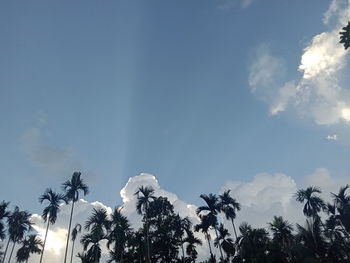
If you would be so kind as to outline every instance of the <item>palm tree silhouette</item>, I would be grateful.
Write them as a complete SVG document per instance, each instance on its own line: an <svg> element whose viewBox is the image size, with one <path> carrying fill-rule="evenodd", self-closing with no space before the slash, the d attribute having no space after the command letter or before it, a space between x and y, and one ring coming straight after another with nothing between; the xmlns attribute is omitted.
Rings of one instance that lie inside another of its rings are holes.
<svg viewBox="0 0 350 263"><path fill-rule="evenodd" d="M55 224L55 223L57 219L57 215L60 209L60 205L61 201L65 201L65 199L64 195L55 193L51 188L48 188L44 193L39 199L39 201L42 205L43 202L48 202L48 206L45 207L42 214L42 219L43 217L44 222L47 222L47 225L44 240L42 251L39 262L41 263L42 261L46 243L49 226L51 223L51 225Z"/></svg>
<svg viewBox="0 0 350 263"><path fill-rule="evenodd" d="M237 241L238 236L237 235L236 228L234 222L235 217L236 219L236 211L240 211L241 207L241 206L235 199L230 196L230 190L226 190L223 194L219 195L220 202L219 200L219 202L220 210L224 213L227 220L231 220L234 231L235 237Z"/></svg>
<svg viewBox="0 0 350 263"><path fill-rule="evenodd" d="M349 239L350 227L350 195L347 195L346 192L349 188L349 184L345 186L340 188L338 194L331 193L336 208L339 215L337 215L337 219L339 219L339 222Z"/></svg>
<svg viewBox="0 0 350 263"><path fill-rule="evenodd" d="M186 244L187 242L186 252L187 254L190 258L192 262L196 262L195 261L198 255L198 253L196 250L196 246L198 245L202 245L202 241L199 238L195 237L192 231L188 232L187 231L187 236L185 240Z"/></svg>
<svg viewBox="0 0 350 263"><path fill-rule="evenodd" d="M202 206L198 207L196 211L197 215L199 215L204 212L207 218L207 219L211 224L209 225L214 228L216 235L216 237L218 237L217 226L217 215L221 208L217 196L213 194L205 195L207 194L201 194L200 197L206 202L206 206ZM219 245L219 249L222 260L223 259L223 255L220 243Z"/></svg>
<svg viewBox="0 0 350 263"><path fill-rule="evenodd" d="M77 223L73 229L71 234L72 236L71 235L72 245L71 256L70 263L72 263L73 256L74 250L75 241L77 236L81 231L82 226L78 223Z"/></svg>
<svg viewBox="0 0 350 263"><path fill-rule="evenodd" d="M345 50L349 48L350 46L350 21L347 26L342 28L343 31L340 32L340 44L341 42L344 46Z"/></svg>
<svg viewBox="0 0 350 263"><path fill-rule="evenodd" d="M5 238L5 227L3 221L4 219L8 217L10 213L9 212L7 209L9 202L2 201L0 204L0 240L4 240Z"/></svg>
<svg viewBox="0 0 350 263"><path fill-rule="evenodd" d="M323 200L318 196L315 194L320 194L321 190L319 188L311 186L304 190L305 189L298 190L296 194L295 194L297 202L303 203L305 202L303 210L304 215L308 217L318 217L318 214L321 210L326 208L326 206Z"/></svg>
<svg viewBox="0 0 350 263"><path fill-rule="evenodd" d="M23 245L17 250L16 256L17 262L21 263L22 262L28 262L30 255L31 254L35 253L38 254L42 253L42 249L44 245L42 241L38 238L37 239L37 235L30 235L28 236L19 243Z"/></svg>
<svg viewBox="0 0 350 263"><path fill-rule="evenodd" d="M101 255L101 250L99 242L104 239L107 238L107 234L110 227L110 221L108 220L108 216L107 211L103 208L99 209L94 209L92 214L87 220L85 224L85 229L91 232L82 237L81 242L84 246L84 250L86 250L91 242L92 246L90 248L87 252L93 262L99 262Z"/></svg>
<svg viewBox="0 0 350 263"><path fill-rule="evenodd" d="M64 259L64 263L66 263L67 257L68 247L71 228L72 219L74 207L75 202L79 200L79 191L83 192L84 196L88 194L89 191L87 186L80 177L81 177L81 173L79 172L74 172L71 179L63 183L62 187L65 192L65 197L67 201L72 201L72 202L69 225L67 239L65 253Z"/></svg>
<svg viewBox="0 0 350 263"><path fill-rule="evenodd" d="M23 238L26 232L31 230L32 228L32 224L33 224L30 219L31 218L31 214L26 211L20 211L18 206L16 206L13 211L8 217L8 228L9 238L5 252L5 253L3 261L4 263L8 246L10 241L13 242L13 246L9 257L8 263L10 263L14 248L16 243L20 242Z"/></svg>
<svg viewBox="0 0 350 263"><path fill-rule="evenodd" d="M150 263L150 258L151 258L150 254L149 233L148 211L148 208L150 204L150 202L156 198L153 194L154 194L154 189L150 186L142 186L138 188L138 192L137 190L134 195L138 196L137 197L137 203L136 207L137 213L141 215L145 215L146 223L146 236L147 256L147 263Z"/></svg>
<svg viewBox="0 0 350 263"><path fill-rule="evenodd" d="M209 229L211 225L210 218L206 215L199 215L201 221L199 224L195 225L195 231L197 232L201 231L204 235L207 240L211 257L213 257L212 248L211 249L210 238Z"/></svg>
<svg viewBox="0 0 350 263"><path fill-rule="evenodd" d="M217 238L216 239L215 238L214 245L217 246L221 245L222 248L226 254L228 263L229 261L231 256L234 256L235 252L234 244L232 238L230 238L230 234L227 229L225 229L223 224L221 223L218 228L218 232L219 234Z"/></svg>
<svg viewBox="0 0 350 263"><path fill-rule="evenodd" d="M124 262L124 258L123 257L124 251L129 234L131 230L130 225L128 219L124 216L123 216L121 212L121 208L115 208L112 214L111 219L111 229L109 233L108 238L107 247L109 248L110 245L114 243L114 250L111 254L111 259L107 262Z"/></svg>

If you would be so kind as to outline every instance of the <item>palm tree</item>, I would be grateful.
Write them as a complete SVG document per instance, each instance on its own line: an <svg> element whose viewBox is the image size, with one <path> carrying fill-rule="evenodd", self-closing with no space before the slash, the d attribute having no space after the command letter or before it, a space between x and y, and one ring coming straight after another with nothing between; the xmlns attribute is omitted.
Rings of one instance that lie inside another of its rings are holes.
<svg viewBox="0 0 350 263"><path fill-rule="evenodd" d="M197 232L201 231L204 235L207 240L211 257L213 257L212 248L211 249L210 238L209 229L211 225L210 218L206 215L199 215L201 221L199 224L195 225L195 231Z"/></svg>
<svg viewBox="0 0 350 263"><path fill-rule="evenodd" d="M82 191L84 195L84 196L88 194L89 191L87 186L80 177L81 177L81 173L79 172L74 172L71 179L63 183L62 187L65 192L65 197L67 201L72 201L71 211L69 225L67 239L65 253L64 259L64 263L66 263L68 248L70 234L71 228L72 219L74 207L75 202L79 200L79 192Z"/></svg>
<svg viewBox="0 0 350 263"><path fill-rule="evenodd" d="M28 262L30 255L31 254L35 253L40 254L44 245L42 241L36 237L38 236L36 235L30 235L24 239L20 242L22 245L18 250L16 256L17 262Z"/></svg>
<svg viewBox="0 0 350 263"><path fill-rule="evenodd" d="M42 205L43 202L47 202L48 204L49 205L44 208L42 215L43 221L48 223L47 224L44 240L42 251L40 258L40 263L42 262L48 231L50 223L51 223L51 225L55 224L55 223L57 219L57 215L60 209L60 205L61 201L65 201L65 199L64 195L55 193L51 188L47 188L44 194L40 196L39 201Z"/></svg>
<svg viewBox="0 0 350 263"><path fill-rule="evenodd" d="M78 222L73 229L71 234L72 236L71 235L72 245L71 256L70 263L72 263L73 254L74 250L75 241L77 236L81 231L82 226L81 226Z"/></svg>
<svg viewBox="0 0 350 263"><path fill-rule="evenodd" d="M197 215L199 215L204 212L207 218L211 223L211 225L210 226L214 228L216 235L216 237L218 237L217 226L217 215L220 210L220 205L218 199L218 197L214 194L205 195L207 194L201 194L200 197L206 202L206 206L202 206L198 207L196 211ZM223 255L220 243L219 245L219 249L222 260L223 259Z"/></svg>
<svg viewBox="0 0 350 263"><path fill-rule="evenodd" d="M216 247L220 245L226 254L228 263L231 256L234 256L235 252L234 244L232 238L230 238L230 235L227 229L225 229L223 224L221 223L218 228L218 232L219 234L217 238L215 239L214 244Z"/></svg>
<svg viewBox="0 0 350 263"><path fill-rule="evenodd" d="M10 241L13 242L13 246L10 255L8 262L9 263L11 259L15 245L16 243L20 242L23 238L26 232L31 230L32 229L31 214L26 211L21 211L20 212L19 207L16 206L14 210L9 216L7 222L8 220L8 228L9 238L5 252L4 259L5 260L7 249L8 246Z"/></svg>
<svg viewBox="0 0 350 263"><path fill-rule="evenodd" d="M236 218L236 211L240 211L241 207L240 203L238 203L235 199L230 196L230 190L228 190L223 193L224 194L219 195L220 200L219 202L220 210L224 213L227 220L231 220L235 235L236 241L238 237L234 223L234 219Z"/></svg>
<svg viewBox="0 0 350 263"><path fill-rule="evenodd" d="M293 237L292 230L293 232L293 226L287 221L282 218L284 217L278 216L280 217L274 216L273 220L272 222L268 224L271 231L273 235L273 240L278 243L282 246L287 247L291 244Z"/></svg>
<svg viewBox="0 0 350 263"><path fill-rule="evenodd" d="M4 224L2 220L3 220L9 216L9 211L7 209L9 202L2 201L0 204L0 240L4 240L5 238L5 228Z"/></svg>
<svg viewBox="0 0 350 263"><path fill-rule="evenodd" d="M88 250L85 255L89 258L89 262L94 263L99 262L99 261L101 257L101 248L99 242L105 238L105 236L100 232L93 232L86 234L81 238L81 242L83 246L84 251ZM88 249L88 248L91 243L91 247Z"/></svg>
<svg viewBox="0 0 350 263"><path fill-rule="evenodd" d="M177 218L178 218L177 222L179 223L178 228L178 230L180 234L180 240L182 252L183 260L184 263L185 261L185 255L184 248L184 244L186 241L186 239L182 239L184 238L182 236L186 233L188 237L190 230L191 232L192 223L188 217L182 218L181 218L178 213Z"/></svg>
<svg viewBox="0 0 350 263"><path fill-rule="evenodd" d="M293 243L293 241L294 237L292 233L293 231L293 227L288 221L283 219L283 217L279 216L274 216L273 221L269 223L268 224L273 236L272 240L273 242L273 246L275 254L279 259L280 262L289 262L292 256L291 257L290 249Z"/></svg>
<svg viewBox="0 0 350 263"><path fill-rule="evenodd" d="M151 258L150 254L149 233L148 211L148 208L150 204L150 202L156 198L153 194L154 194L154 189L150 186L143 186L139 187L137 192L133 195L137 195L137 202L136 209L138 214L143 215L145 216L146 224L146 234L147 254L147 263L150 263L150 258Z"/></svg>
<svg viewBox="0 0 350 263"><path fill-rule="evenodd" d="M93 263L93 261L91 261L88 254L84 252L80 253L79 254L78 252L77 257L80 259L81 263Z"/></svg>
<svg viewBox="0 0 350 263"><path fill-rule="evenodd" d="M196 237L194 235L192 231L188 232L187 231L187 236L185 240L183 240L187 243L186 252L187 254L190 258L192 262L196 262L195 261L197 257L198 253L196 250L196 246L198 245L202 245L202 241Z"/></svg>
<svg viewBox="0 0 350 263"><path fill-rule="evenodd" d="M111 229L109 234L108 237L107 247L110 248L109 247L113 242L114 244L114 250L111 254L111 259L107 262L114 262L112 261L120 262L124 262L124 258L123 257L124 251L129 234L131 230L130 225L128 219L124 216L123 216L121 212L121 208L115 208L111 217Z"/></svg>
<svg viewBox="0 0 350 263"><path fill-rule="evenodd" d="M340 43L343 43L345 50L349 48L350 46L350 21L347 26L342 28L345 31L340 32L341 36L340 37Z"/></svg>
<svg viewBox="0 0 350 263"><path fill-rule="evenodd" d="M320 219L316 217L317 218L310 219L306 221L306 226L304 227L297 224L297 234L296 238L297 242L301 244L306 250L303 255L311 255L309 256L319 261L316 262L330 262L326 260L327 256L327 246L325 238L322 233L320 225Z"/></svg>
<svg viewBox="0 0 350 263"><path fill-rule="evenodd" d="M326 206L324 202L320 197L316 195L321 193L320 189L316 187L309 187L305 190L301 189L300 191L299 189L295 195L297 201L301 203L305 202L303 210L304 215L308 217L318 217L318 214L321 210L326 208Z"/></svg>
<svg viewBox="0 0 350 263"><path fill-rule="evenodd" d="M338 194L330 193L332 194L334 203L338 213L337 218L346 234L349 238L350 228L350 195L347 195L346 192L349 188L349 184L345 186L340 188Z"/></svg>
<svg viewBox="0 0 350 263"><path fill-rule="evenodd" d="M82 237L81 242L84 247L85 251L91 242L93 244L88 251L88 254L93 261L94 262L99 262L101 255L101 250L99 242L107 237L107 234L110 227L110 222L108 219L108 215L106 209L103 208L99 209L94 209L92 214L87 220L85 224L85 229L91 232Z"/></svg>
<svg viewBox="0 0 350 263"><path fill-rule="evenodd" d="M264 228L253 228L244 221L239 228L241 235L238 239L237 244L238 242L238 252L234 259L241 259L241 261L254 263L261 262L268 262L267 257L267 253L269 244L269 240L268 233Z"/></svg>

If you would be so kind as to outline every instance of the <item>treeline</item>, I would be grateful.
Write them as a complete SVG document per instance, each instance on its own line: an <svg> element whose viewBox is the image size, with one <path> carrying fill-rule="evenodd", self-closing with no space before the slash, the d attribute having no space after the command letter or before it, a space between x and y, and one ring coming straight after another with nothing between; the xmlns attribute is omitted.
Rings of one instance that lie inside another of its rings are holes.
<svg viewBox="0 0 350 263"><path fill-rule="evenodd" d="M210 194L200 195L204 202L196 211L200 223L194 226L189 218L184 218L174 211L174 207L166 197L156 196L151 186L141 186L135 194L137 198L136 212L142 217L142 228L132 229L129 220L122 213L122 208L115 208L111 215L104 209L94 209L85 222L71 226L74 215L74 207L80 196L88 194L88 187L81 178L81 172L75 172L71 179L62 184L63 194L57 193L48 188L38 201L45 205L41 216L46 224L46 231L43 241L35 234L32 227L31 214L16 207L10 212L8 202L3 201L0 205L0 238L3 244L0 254L1 262L26 262L33 253L40 254L40 263L45 261L45 246L48 230L56 222L62 203L70 204L71 208L63 263L72 262L76 256L83 263L96 263L101 261L102 251L102 243L106 245L109 252L108 263L116 262L121 263L181 263L198 262L198 246L204 246L209 253L209 258L201 262L212 263L217 262L226 263L233 262L260 263L341 262L350 262L350 197L347 193L348 185L341 187L338 193L331 193L333 203L326 203L320 196L321 190L316 187L298 190L295 196L296 200L304 205L303 212L306 217L305 225L293 225L281 216L274 216L267 228L255 228L244 222L237 229L234 220L242 207L231 195L229 190L220 195ZM83 251L73 251L78 236L83 247ZM202 233L205 238L200 240L198 232ZM86 229L85 234L81 234L82 228ZM67 250L71 241L70 251ZM228 219L223 222L222 217ZM213 246L217 248L215 254ZM14 253L16 244L18 248ZM227 230L232 227L233 231Z"/></svg>

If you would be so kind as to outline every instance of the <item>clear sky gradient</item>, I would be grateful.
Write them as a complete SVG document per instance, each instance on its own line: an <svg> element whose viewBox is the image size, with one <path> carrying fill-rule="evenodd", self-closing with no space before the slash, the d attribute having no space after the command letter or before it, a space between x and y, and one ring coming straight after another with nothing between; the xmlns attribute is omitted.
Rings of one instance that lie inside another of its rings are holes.
<svg viewBox="0 0 350 263"><path fill-rule="evenodd" d="M292 112L271 115L267 104L252 93L248 83L250 66L256 57L255 50L262 45L268 46L276 56L283 57L287 67L283 81L299 78L298 68L303 50L314 36L326 30L327 26L321 22L331 1L322 0L306 1L256 0L244 8L241 1L206 0L182 1L1 1L0 6L0 149L1 185L0 200L5 199L31 210L41 210L37 199L47 186L58 190L63 181L69 178L74 170L79 169L91 188L90 201L99 200L110 206L120 203L119 192L129 178L143 172L155 174L163 188L175 193L183 200L198 204L200 193L217 192L227 180L250 181L257 173L285 173L297 181L320 167L328 168L335 176L348 176L350 150L349 143L325 139L330 134L349 131L347 124L319 125Z"/></svg>

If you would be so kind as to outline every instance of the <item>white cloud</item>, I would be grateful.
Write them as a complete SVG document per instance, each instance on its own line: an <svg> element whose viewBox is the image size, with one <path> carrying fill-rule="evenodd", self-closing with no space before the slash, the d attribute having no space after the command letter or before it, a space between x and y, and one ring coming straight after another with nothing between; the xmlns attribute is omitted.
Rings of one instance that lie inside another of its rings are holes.
<svg viewBox="0 0 350 263"><path fill-rule="evenodd" d="M272 174L263 173L256 175L250 182L234 181L225 182L219 194L225 190L230 189L232 195L242 204L242 210L237 214L236 225L238 226L241 222L246 221L257 227L266 227L267 223L271 221L274 215L283 216L292 223L303 223L305 219L302 213L302 205L296 202L293 195L299 188L304 188L311 185L319 186L323 191L322 196L328 201L330 197L330 192L337 192L340 186L347 184L348 178L336 179L332 177L327 169L319 168L312 174L304 177L299 185L289 176L280 173ZM155 195L168 197L169 201L174 205L174 209L182 216L189 216L196 225L199 221L195 214L196 206L185 202L179 199L176 194L167 191L161 188L158 181L155 176L144 173L129 179L125 186L120 192L123 203L122 213L127 216L135 229L141 226L141 217L135 213L136 197L134 194L140 186L145 185L152 186L155 190ZM48 235L47 248L44 255L44 261L54 263L62 262L65 246L68 223L71 205L62 205L57 222L54 226L50 226L50 230ZM111 214L112 208L106 206L100 202L94 202L90 203L81 199L75 206L73 221L73 226L77 223L84 225L85 220L90 216L93 208L104 208ZM33 214L33 220L36 224L35 228L40 235L44 236L46 225L41 219L39 215ZM201 259L205 259L208 255L207 243L202 235L198 233L197 236L203 239L203 246L197 248ZM80 236L77 239L75 252L82 251L82 247L79 242ZM38 256L32 256L28 262L33 263L38 261ZM104 247L103 254L103 261L108 257L104 244L101 245ZM225 224L232 232L231 223L224 220ZM74 257L73 262L77 263L78 259ZM213 232L211 237L216 237ZM72 252L70 246L68 252Z"/></svg>
<svg viewBox="0 0 350 263"><path fill-rule="evenodd" d="M282 59L272 55L268 52L257 52L258 55L250 68L249 81L249 85L253 92L259 90L262 95L258 94L258 98L264 97L264 99L270 106L270 114L273 115L290 109L294 111L302 118L309 118L319 125L326 125L350 122L350 90L343 82L343 75L346 68L348 52L344 48L339 42L339 29L346 24L350 13L350 2L344 0L332 1L328 10L324 15L324 21L331 29L314 36L303 52L298 69L301 73L301 78L280 84L280 72L278 72L278 68L281 64Z"/></svg>
<svg viewBox="0 0 350 263"><path fill-rule="evenodd" d="M243 7L241 8L246 8L250 6L255 0L219 0L219 9L224 10L229 10L238 6Z"/></svg>
<svg viewBox="0 0 350 263"><path fill-rule="evenodd" d="M337 134L332 134L334 135L329 135L325 138L328 140L330 140L334 141L338 140L338 138Z"/></svg>

